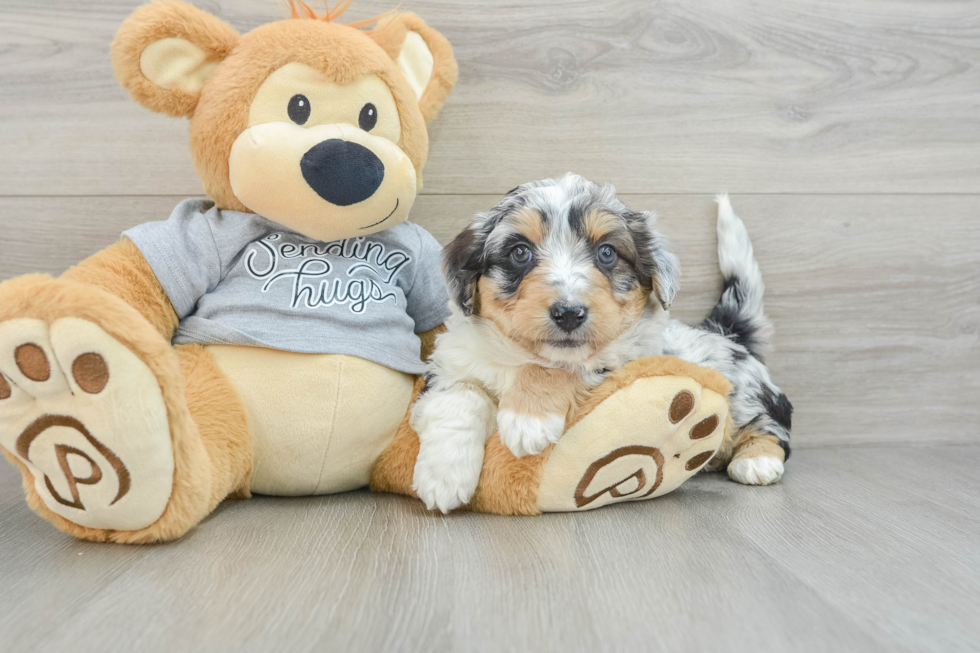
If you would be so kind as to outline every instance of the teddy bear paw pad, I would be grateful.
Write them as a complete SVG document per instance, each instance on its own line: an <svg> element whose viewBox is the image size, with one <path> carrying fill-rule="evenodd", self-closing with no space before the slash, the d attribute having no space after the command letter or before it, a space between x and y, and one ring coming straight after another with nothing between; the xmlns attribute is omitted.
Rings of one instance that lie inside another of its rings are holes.
<svg viewBox="0 0 980 653"><path fill-rule="evenodd" d="M62 318L49 324L41 320L22 318L0 323L0 445L27 467L38 495L49 510L76 524L97 529L134 530L149 526L161 516L172 494L174 459L166 407L157 379L147 365L132 352L93 323L79 318Z"/></svg>
<svg viewBox="0 0 980 653"><path fill-rule="evenodd" d="M538 492L538 507L542 512L586 510L621 501L640 500L660 496L673 490L707 464L722 444L728 412L728 405L725 397L684 376L652 376L638 379L605 399L567 431L551 451L543 471Z"/></svg>

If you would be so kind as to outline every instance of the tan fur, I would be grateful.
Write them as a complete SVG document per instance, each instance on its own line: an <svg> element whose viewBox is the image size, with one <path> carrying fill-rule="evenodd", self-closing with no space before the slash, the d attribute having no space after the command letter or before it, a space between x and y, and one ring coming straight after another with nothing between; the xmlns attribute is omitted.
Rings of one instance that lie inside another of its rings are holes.
<svg viewBox="0 0 980 653"><path fill-rule="evenodd" d="M785 452L779 444L778 438L769 434L765 434L751 429L746 429L736 434L727 448L719 451L719 457L729 454L722 459L729 462L739 459L747 459L761 457L770 457L775 458L785 463Z"/></svg>
<svg viewBox="0 0 980 653"><path fill-rule="evenodd" d="M479 512L515 515L540 515L537 505L537 493L542 474L553 446L549 447L539 455L516 458L500 441L499 436L493 435L488 441L479 485L468 509ZM725 397L731 392L731 383L716 370L699 366L674 357L665 356L645 358L632 362L612 374L583 401L579 404L566 424L567 431L615 393L639 379L656 376L684 376ZM415 464L419 449L418 435L410 428L407 415L393 441L379 459L372 475L371 489L416 496L411 488ZM425 384L421 378L416 385L413 402ZM725 425L727 437L731 427L730 418Z"/></svg>
<svg viewBox="0 0 980 653"><path fill-rule="evenodd" d="M140 250L129 239L123 239L104 250L93 255L64 273L62 279L91 285L122 299L125 303L137 310L169 342L178 324L178 318L166 294Z"/></svg>
<svg viewBox="0 0 980 653"><path fill-rule="evenodd" d="M230 54L239 37L236 31L223 21L185 2L171 0L167 2L157 2L139 7L121 26L111 46L113 66L117 81L128 90L135 101L149 109L175 117L189 117L195 110L200 94L177 89L168 90L155 85L145 77L140 67L140 59L144 49L153 42L168 38L181 38L191 42L207 54L209 61L219 62Z"/></svg>
<svg viewBox="0 0 980 653"><path fill-rule="evenodd" d="M614 372L600 385L592 391L587 399L581 403L571 420L566 425L567 430L587 415L598 405L617 391L625 387L640 378L655 376L688 376L701 385L725 397L729 397L732 387L729 381L719 372L713 369L696 365L672 356L660 356L639 359Z"/></svg>
<svg viewBox="0 0 980 653"><path fill-rule="evenodd" d="M545 280L545 274L540 268L536 268L526 275L513 298L504 298L495 282L487 276L481 276L477 285L480 298L478 312L480 316L491 322L502 333L519 344L528 351L537 354L544 346L549 333L549 308L558 298L558 291Z"/></svg>
<svg viewBox="0 0 980 653"><path fill-rule="evenodd" d="M396 102L401 122L401 135L398 145L411 160L419 177L427 156L428 138L424 120L416 102L415 94L391 58L365 33L341 24L313 20L293 19L260 26L242 37L234 51L218 68L202 91L198 108L191 120L190 139L195 166L208 194L212 196L219 207L244 211L248 210L234 195L228 180L228 157L235 139L247 128L249 107L257 90L270 74L287 63L296 62L306 64L337 84L349 84L364 75L375 74L388 85Z"/></svg>
<svg viewBox="0 0 980 653"><path fill-rule="evenodd" d="M421 357L423 361L428 361L434 350L437 336L447 330L444 324L427 331L419 334L417 334L421 342Z"/></svg>
<svg viewBox="0 0 980 653"><path fill-rule="evenodd" d="M239 396L217 364L212 354L200 343L175 346L186 384L185 393L188 409L196 424L211 465L211 487L209 512L226 497L247 498L251 496L249 485L253 462L252 442L247 421L245 408Z"/></svg>
<svg viewBox="0 0 980 653"><path fill-rule="evenodd" d="M730 412L726 418L725 435L716 453L702 471L707 472L715 472L724 469L731 460L734 452L736 440L739 434L734 431L734 425Z"/></svg>
<svg viewBox="0 0 980 653"><path fill-rule="evenodd" d="M472 511L511 515L524 515L528 516L540 514L537 505L538 488L543 471L553 445L539 455L517 458L501 441L496 433L489 439L485 452L484 462L479 484L473 498L467 508Z"/></svg>
<svg viewBox="0 0 980 653"><path fill-rule="evenodd" d="M417 497L412 488L414 470L420 447L419 437L409 424L411 408L425 385L424 378L418 377L413 390L411 404L392 441L379 457L371 474L370 489L374 491L392 492Z"/></svg>
<svg viewBox="0 0 980 653"><path fill-rule="evenodd" d="M601 243L609 233L621 227L621 223L620 218L607 212L596 210L592 210L583 217L583 223L587 237L594 243Z"/></svg>
<svg viewBox="0 0 980 653"><path fill-rule="evenodd" d="M502 396L499 403L499 409L508 409L518 414L539 417L550 415L559 415L563 417L570 417L580 396L584 395L584 390L577 376L563 370L546 368L532 364L521 366L518 370L513 384Z"/></svg>
<svg viewBox="0 0 980 653"><path fill-rule="evenodd" d="M529 239L532 243L539 244L542 242L544 235L544 227L541 216L537 211L526 209L522 209L514 213L510 218L515 228Z"/></svg>
<svg viewBox="0 0 980 653"><path fill-rule="evenodd" d="M622 299L615 295L607 277L598 269L592 268L589 274L593 290L587 295L587 303L591 317L591 327L588 339L592 353L601 351L641 318L650 294L650 289L637 285Z"/></svg>

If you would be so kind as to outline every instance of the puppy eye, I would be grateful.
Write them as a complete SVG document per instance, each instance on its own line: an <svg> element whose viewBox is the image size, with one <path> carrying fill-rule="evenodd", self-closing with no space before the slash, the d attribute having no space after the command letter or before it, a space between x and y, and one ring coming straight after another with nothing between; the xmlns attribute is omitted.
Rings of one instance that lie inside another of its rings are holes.
<svg viewBox="0 0 980 653"><path fill-rule="evenodd" d="M365 131L371 131L377 123L378 115L377 109L373 103L367 103L362 108L359 115L358 122L361 129Z"/></svg>
<svg viewBox="0 0 980 653"><path fill-rule="evenodd" d="M310 103L307 97L301 94L296 94L290 100L287 109L288 117L295 123L299 125L305 124L309 119L311 111Z"/></svg>
<svg viewBox="0 0 980 653"><path fill-rule="evenodd" d="M611 266L615 264L618 258L618 255L615 249L611 245L605 244L598 248L596 255L596 258L599 263L604 266Z"/></svg>
<svg viewBox="0 0 980 653"><path fill-rule="evenodd" d="M525 265L531 261L532 257L531 249L525 245L518 245L511 250L510 258L516 265Z"/></svg>

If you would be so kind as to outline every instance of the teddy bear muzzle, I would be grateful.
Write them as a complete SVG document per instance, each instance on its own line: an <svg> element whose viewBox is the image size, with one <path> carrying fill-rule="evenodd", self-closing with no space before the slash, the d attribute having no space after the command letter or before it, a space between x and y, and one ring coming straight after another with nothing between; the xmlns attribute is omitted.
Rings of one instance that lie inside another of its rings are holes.
<svg viewBox="0 0 980 653"><path fill-rule="evenodd" d="M251 126L239 135L232 147L229 159L229 180L236 197L250 210L306 236L326 242L367 235L393 226L406 219L417 193L416 171L411 161L396 143L347 124L326 124L307 128L280 121L275 121Z"/></svg>

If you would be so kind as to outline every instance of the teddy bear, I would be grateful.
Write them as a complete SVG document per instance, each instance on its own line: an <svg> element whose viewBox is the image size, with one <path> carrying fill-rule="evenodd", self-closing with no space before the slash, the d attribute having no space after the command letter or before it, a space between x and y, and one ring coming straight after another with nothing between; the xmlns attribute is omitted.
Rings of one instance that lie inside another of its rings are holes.
<svg viewBox="0 0 980 653"><path fill-rule="evenodd" d="M183 200L167 219L131 228L120 240L59 276L28 275L0 283L0 448L22 474L28 505L60 530L86 540L130 543L169 541L182 537L224 500L260 494L291 496L330 494L365 487L410 495L418 439L408 422L411 404L424 388L424 361L449 312L437 241L407 218L420 187L428 146L427 125L437 116L458 75L450 42L413 13L390 13L367 22L339 23L344 6L320 14L298 0L290 1L291 16L240 35L225 22L180 0L163 0L139 8L121 26L111 49L115 77L140 105L168 116L188 118L192 159L208 198ZM578 409L562 439L540 455L516 458L494 436L488 444L483 476L469 509L508 514L577 510L663 495L697 472L721 446L728 426L728 381L714 371L667 357L640 360L613 374ZM695 438L691 429L713 416L718 429Z"/></svg>

